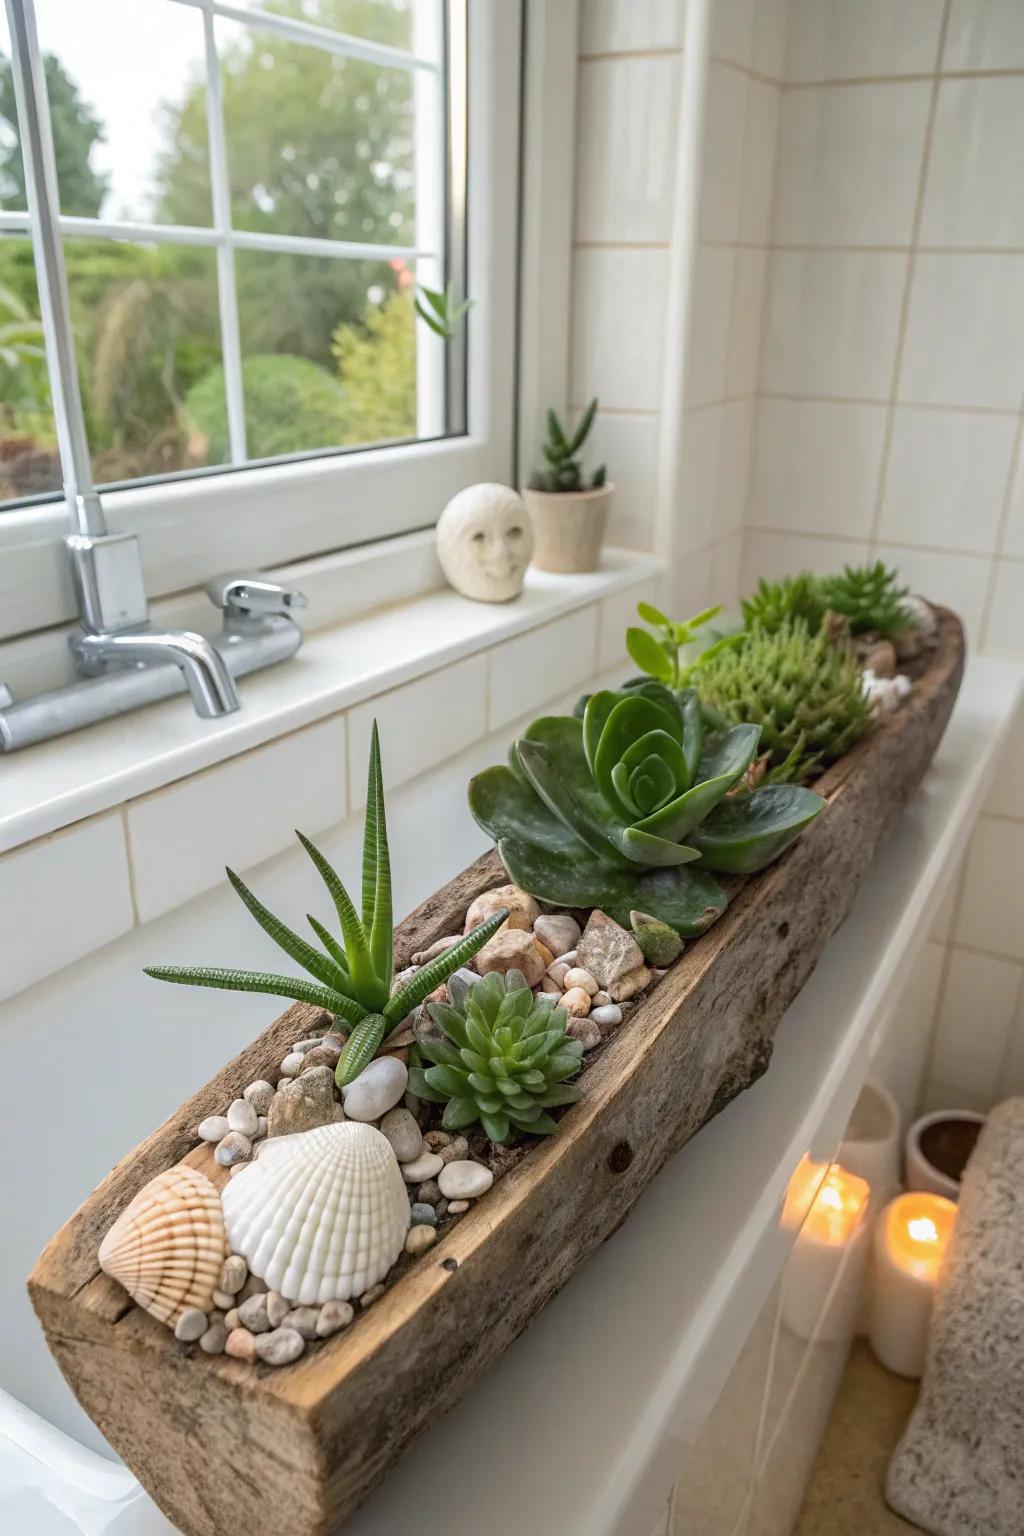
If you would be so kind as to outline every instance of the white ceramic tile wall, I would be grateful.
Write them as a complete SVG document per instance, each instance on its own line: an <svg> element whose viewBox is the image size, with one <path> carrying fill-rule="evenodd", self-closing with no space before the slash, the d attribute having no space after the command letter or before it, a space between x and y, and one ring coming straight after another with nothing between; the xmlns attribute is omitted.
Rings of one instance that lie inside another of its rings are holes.
<svg viewBox="0 0 1024 1536"><path fill-rule="evenodd" d="M952 0L944 26L945 0L790 0L754 440L742 568L743 584L803 567L821 570L879 555L899 567L906 582L961 612L974 645L1024 653L1024 205L1020 195L1019 146L1024 136L1024 7L1015 0ZM952 886L941 932L930 949L935 1026L922 1103L990 1103L1024 1078L1024 731L1022 726L976 831L962 877Z"/></svg>

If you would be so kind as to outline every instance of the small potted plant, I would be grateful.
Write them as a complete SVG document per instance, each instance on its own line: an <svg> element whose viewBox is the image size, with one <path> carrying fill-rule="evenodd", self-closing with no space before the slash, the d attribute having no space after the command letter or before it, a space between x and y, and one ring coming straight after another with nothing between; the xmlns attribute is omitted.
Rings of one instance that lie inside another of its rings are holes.
<svg viewBox="0 0 1024 1536"><path fill-rule="evenodd" d="M534 530L533 564L539 569L557 573L576 573L594 570L598 565L614 486L607 481L605 467L602 463L587 480L578 457L592 426L598 405L596 398L591 401L574 432L568 434L552 409L547 412L547 439L542 447L547 466L534 472L524 493Z"/></svg>

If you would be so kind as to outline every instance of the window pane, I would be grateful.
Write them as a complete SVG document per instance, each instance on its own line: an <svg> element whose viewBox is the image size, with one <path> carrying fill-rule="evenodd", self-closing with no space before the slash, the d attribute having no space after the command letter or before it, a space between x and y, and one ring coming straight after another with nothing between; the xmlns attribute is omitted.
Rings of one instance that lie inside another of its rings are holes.
<svg viewBox="0 0 1024 1536"><path fill-rule="evenodd" d="M62 214L112 219L210 224L211 208L206 140L206 96L202 15L195 8L157 0L36 0L40 42L44 57L54 134ZM185 218L176 211L179 203L188 209Z"/></svg>
<svg viewBox="0 0 1024 1536"><path fill-rule="evenodd" d="M410 71L387 68L321 51L237 24L217 22L217 41L221 62L233 223L242 229L373 243L411 244L414 238L413 87Z"/></svg>
<svg viewBox="0 0 1024 1536"><path fill-rule="evenodd" d="M148 246L97 239L67 239L64 246L82 392L95 478L100 483L164 474L226 461L226 453L218 452L192 427L185 404L190 391L210 375L219 380L221 359L215 257L211 250L174 246Z"/></svg>
<svg viewBox="0 0 1024 1536"><path fill-rule="evenodd" d="M402 49L409 49L412 45L413 20L412 7L415 0L243 0L255 11L261 10L297 18L309 23Z"/></svg>
<svg viewBox="0 0 1024 1536"><path fill-rule="evenodd" d="M13 210L25 210L27 206L19 141L11 59L12 55L9 30L5 10L0 6L0 209Z"/></svg>
<svg viewBox="0 0 1024 1536"><path fill-rule="evenodd" d="M410 273L402 261L386 264L242 252L236 258L249 458L406 438L416 435L416 345Z"/></svg>
<svg viewBox="0 0 1024 1536"><path fill-rule="evenodd" d="M0 238L0 505L60 488L62 483L39 313L38 295L31 245L26 237Z"/></svg>

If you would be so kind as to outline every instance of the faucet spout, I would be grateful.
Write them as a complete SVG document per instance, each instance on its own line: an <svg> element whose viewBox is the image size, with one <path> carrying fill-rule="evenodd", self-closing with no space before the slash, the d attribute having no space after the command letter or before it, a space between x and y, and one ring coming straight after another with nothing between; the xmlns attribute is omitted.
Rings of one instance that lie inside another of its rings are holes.
<svg viewBox="0 0 1024 1536"><path fill-rule="evenodd" d="M70 644L84 673L95 677L113 667L151 667L170 662L179 668L187 685L197 714L204 718L219 718L239 709L240 703L233 679L222 657L211 641L197 633L188 631L164 633L141 631L104 634L75 634Z"/></svg>

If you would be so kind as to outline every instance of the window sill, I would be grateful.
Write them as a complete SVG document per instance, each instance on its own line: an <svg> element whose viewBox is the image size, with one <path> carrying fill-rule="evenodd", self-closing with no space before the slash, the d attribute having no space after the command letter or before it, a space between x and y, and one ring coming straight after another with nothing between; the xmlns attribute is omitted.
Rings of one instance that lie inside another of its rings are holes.
<svg viewBox="0 0 1024 1536"><path fill-rule="evenodd" d="M654 556L618 549L606 550L600 570L585 575L557 576L530 570L522 597L509 605L477 604L445 588L311 634L294 660L241 679L242 710L220 721L199 720L185 695L11 756L0 765L4 791L0 817L0 852L7 851L230 758L530 630L662 572L662 563ZM618 661L619 636L608 662Z"/></svg>

